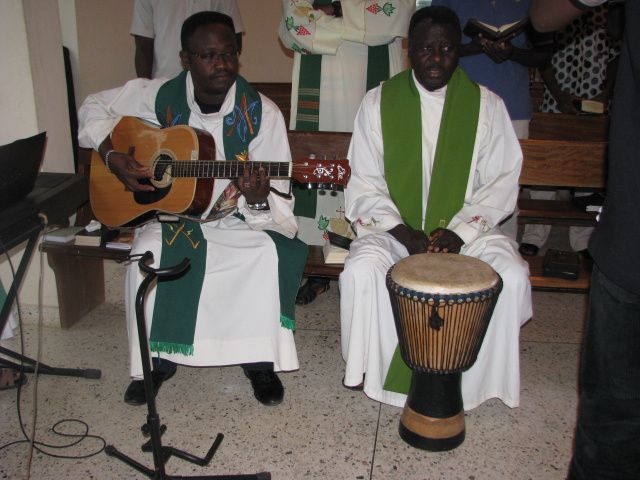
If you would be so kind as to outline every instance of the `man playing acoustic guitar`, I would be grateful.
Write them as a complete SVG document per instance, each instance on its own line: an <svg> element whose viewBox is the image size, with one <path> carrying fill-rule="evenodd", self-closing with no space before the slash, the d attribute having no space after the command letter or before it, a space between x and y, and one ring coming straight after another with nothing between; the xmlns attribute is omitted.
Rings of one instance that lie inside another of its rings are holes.
<svg viewBox="0 0 640 480"><path fill-rule="evenodd" d="M154 267L176 265L187 255L191 262L188 272L180 278L160 283L150 290L145 308L150 346L154 359L153 381L156 393L161 383L175 374L175 363L192 366L241 365L252 384L256 398L267 406L282 402L284 388L274 371L299 369L293 334L294 324L294 302L307 254L306 245L295 238L297 227L288 180L270 180L263 168L252 172L245 167L237 180L216 180L208 206L196 221L182 218L172 223L152 221L137 229L131 254L140 254L150 250L154 255ZM274 103L254 90L238 73L239 63L234 25L230 17L216 12L200 12L185 20L181 33L182 48L180 56L184 71L173 79L134 79L122 87L89 96L80 109L80 145L97 150L109 171L121 181L125 188L138 195L153 194L155 188L149 181L157 172L137 161L134 148L115 148L110 134L123 116L132 116L163 127L186 125L208 132L214 139L216 160L250 160L254 162L291 161L283 116ZM127 270L126 304L132 381L125 394L125 403L140 404L145 402L141 363L136 326L134 298L142 276L135 262Z"/></svg>

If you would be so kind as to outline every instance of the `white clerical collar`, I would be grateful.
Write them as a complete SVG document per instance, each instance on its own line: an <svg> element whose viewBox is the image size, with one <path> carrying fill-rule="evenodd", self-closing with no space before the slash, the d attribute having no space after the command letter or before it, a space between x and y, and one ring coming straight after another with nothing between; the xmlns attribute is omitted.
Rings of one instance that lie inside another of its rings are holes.
<svg viewBox="0 0 640 480"><path fill-rule="evenodd" d="M446 85L439 89L432 91L427 90L424 86L420 83L415 75L415 71L412 70L413 81L417 88L420 95L422 96L440 98L444 98L446 94L447 89L447 85Z"/></svg>

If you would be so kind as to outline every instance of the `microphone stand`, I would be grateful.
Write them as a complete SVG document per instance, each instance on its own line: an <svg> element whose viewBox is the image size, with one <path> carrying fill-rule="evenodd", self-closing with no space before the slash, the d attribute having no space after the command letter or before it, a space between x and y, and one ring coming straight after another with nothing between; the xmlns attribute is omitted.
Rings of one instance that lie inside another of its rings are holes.
<svg viewBox="0 0 640 480"><path fill-rule="evenodd" d="M153 257L152 253L147 251L138 262L140 269L148 275L141 283L136 296L136 316L143 371L145 393L148 410L147 421L142 428L143 433L148 433L152 438L141 447L144 452L153 452L154 469L147 467L121 452L111 445L105 447L106 454L117 458L136 470L150 478L162 480L169 479L212 479L225 480L229 479L242 480L270 480L272 475L268 472L262 472L254 474L189 476L180 476L166 475L165 464L172 455L189 462L202 466L207 466L224 438L223 433L218 433L212 445L206 455L202 458L170 446L162 446L161 436L166 430L166 425L161 426L156 407L152 378L151 364L144 311L144 302L148 288L156 277L176 277L186 271L190 263L186 257L180 264L172 267L156 269L148 266Z"/></svg>

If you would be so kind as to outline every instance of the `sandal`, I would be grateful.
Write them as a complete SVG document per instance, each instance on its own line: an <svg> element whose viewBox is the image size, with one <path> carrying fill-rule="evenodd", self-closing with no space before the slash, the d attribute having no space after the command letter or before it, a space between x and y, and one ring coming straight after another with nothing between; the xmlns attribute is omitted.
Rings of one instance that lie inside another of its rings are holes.
<svg viewBox="0 0 640 480"><path fill-rule="evenodd" d="M299 290L297 294L295 303L298 305L306 305L314 301L318 295L322 294L330 289L330 280L322 277L309 277L306 283Z"/></svg>
<svg viewBox="0 0 640 480"><path fill-rule="evenodd" d="M21 372L18 371L11 368L2 368L0 371L0 390L6 390L15 388L22 385L26 384L27 380L27 376Z"/></svg>

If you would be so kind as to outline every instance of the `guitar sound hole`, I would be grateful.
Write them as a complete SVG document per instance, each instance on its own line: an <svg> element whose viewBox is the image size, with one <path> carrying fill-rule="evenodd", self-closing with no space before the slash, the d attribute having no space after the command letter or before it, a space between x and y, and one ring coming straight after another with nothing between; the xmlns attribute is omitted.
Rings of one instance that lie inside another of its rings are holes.
<svg viewBox="0 0 640 480"><path fill-rule="evenodd" d="M154 169L154 180L158 181L162 180L173 159L169 155L165 154L160 154L155 164Z"/></svg>
<svg viewBox="0 0 640 480"><path fill-rule="evenodd" d="M147 192L134 192L133 195L134 199L137 203L142 205L151 204L156 202L162 199L168 195L171 189L171 185L169 185L165 188L157 188L153 191ZM152 185L149 179L141 179L137 181L143 185Z"/></svg>
<svg viewBox="0 0 640 480"><path fill-rule="evenodd" d="M150 179L141 179L137 181L143 185L150 185L155 187L155 190L150 192L133 192L134 199L138 204L143 205L152 204L161 200L168 195L171 189L171 182L165 182L166 186L161 188L153 185ZM160 154L155 161L153 168L153 180L156 182L161 182L169 179L164 179L165 175L170 174L170 169L173 158L166 154Z"/></svg>

